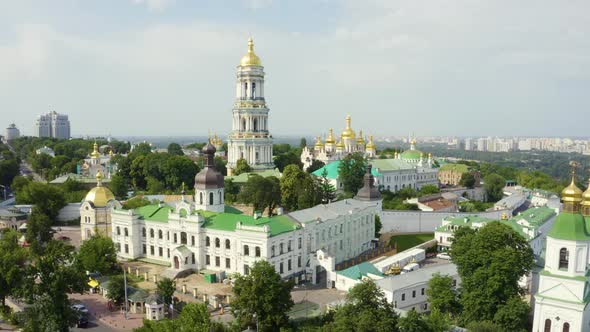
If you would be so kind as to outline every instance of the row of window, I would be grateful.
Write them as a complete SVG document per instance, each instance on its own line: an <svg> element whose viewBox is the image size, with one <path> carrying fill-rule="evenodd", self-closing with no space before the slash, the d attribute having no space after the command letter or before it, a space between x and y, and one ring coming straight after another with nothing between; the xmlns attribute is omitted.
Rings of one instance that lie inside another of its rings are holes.
<svg viewBox="0 0 590 332"><path fill-rule="evenodd" d="M279 243L279 250L278 255L281 255L285 253L284 243L280 242L282 243ZM292 247L292 240L288 240L287 245L286 252L290 252L293 250ZM274 244L271 247L271 257L275 257L277 255L276 252L276 248ZM298 238L298 249L302 249L302 238Z"/></svg>
<svg viewBox="0 0 590 332"><path fill-rule="evenodd" d="M188 236L186 232L180 232L180 244L184 244L184 245L188 244ZM152 228L150 228L149 231L150 238L155 238L155 230ZM164 238L163 231L158 229L158 239L163 240ZM173 243L178 243L178 233L173 233ZM195 236L191 236L191 246L195 247L196 243ZM146 239L147 233L145 226L142 230L142 237ZM166 240L169 241L170 239L170 232L166 232ZM119 227L117 227L117 235L120 235ZM124 228L125 236L127 236L127 228Z"/></svg>
<svg viewBox="0 0 590 332"><path fill-rule="evenodd" d="M544 328L544 332L551 332L552 323L551 319L546 319L545 321ZM569 332L570 330L570 325L567 321L563 323L562 332Z"/></svg>

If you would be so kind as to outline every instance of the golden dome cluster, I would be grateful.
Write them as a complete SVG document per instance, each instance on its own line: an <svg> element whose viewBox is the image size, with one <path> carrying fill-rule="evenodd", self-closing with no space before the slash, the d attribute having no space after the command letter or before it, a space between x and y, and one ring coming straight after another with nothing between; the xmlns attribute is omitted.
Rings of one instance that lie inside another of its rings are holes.
<svg viewBox="0 0 590 332"><path fill-rule="evenodd" d="M100 154L98 150L98 145L95 141L93 147L93 151L90 156L94 159L98 159L100 156Z"/></svg>
<svg viewBox="0 0 590 332"><path fill-rule="evenodd" d="M563 203L563 208L564 212L575 212L579 211L581 206L582 214L586 216L590 216L590 182L587 189L583 192L575 183L575 169L580 165L575 162L571 162L570 164L572 168L571 173L571 181L569 185L562 190L561 195L561 199Z"/></svg>
<svg viewBox="0 0 590 332"><path fill-rule="evenodd" d="M346 120L346 127L342 133L341 136L345 139L354 139L356 136L354 131L351 127L351 119L350 115L347 115Z"/></svg>
<svg viewBox="0 0 590 332"><path fill-rule="evenodd" d="M223 141L216 133L214 136L209 138L209 142L214 146L217 147L219 147L223 145Z"/></svg>
<svg viewBox="0 0 590 332"><path fill-rule="evenodd" d="M240 66L262 66L260 58L255 54L254 49L254 43L252 38L249 38L248 43L248 50L246 54L242 57L240 62Z"/></svg>

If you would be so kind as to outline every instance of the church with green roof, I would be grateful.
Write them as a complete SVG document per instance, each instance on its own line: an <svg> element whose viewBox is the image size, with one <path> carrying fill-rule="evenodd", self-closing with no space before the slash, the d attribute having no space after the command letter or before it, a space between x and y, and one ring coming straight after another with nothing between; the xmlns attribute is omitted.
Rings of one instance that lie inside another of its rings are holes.
<svg viewBox="0 0 590 332"><path fill-rule="evenodd" d="M561 195L563 206L561 211L547 235L545 254L544 267L539 273L538 287L535 287L533 307L534 312L533 331L570 331L590 331L590 271L589 267L590 257L590 188L583 193L576 185L574 171L570 185L563 190Z"/></svg>

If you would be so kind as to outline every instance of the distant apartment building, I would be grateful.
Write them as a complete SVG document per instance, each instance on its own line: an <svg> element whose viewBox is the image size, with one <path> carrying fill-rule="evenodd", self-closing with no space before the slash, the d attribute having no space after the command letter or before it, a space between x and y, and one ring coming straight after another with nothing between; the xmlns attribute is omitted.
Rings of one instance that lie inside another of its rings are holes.
<svg viewBox="0 0 590 332"><path fill-rule="evenodd" d="M464 141L464 148L466 151L470 151L474 149L473 144L473 140L470 138L466 138Z"/></svg>
<svg viewBox="0 0 590 332"><path fill-rule="evenodd" d="M5 137L6 140L9 141L16 139L20 137L20 132L19 130L14 123L12 123L6 128Z"/></svg>
<svg viewBox="0 0 590 332"><path fill-rule="evenodd" d="M70 139L70 123L67 115L61 114L53 111L48 113L44 114L38 116L35 122L34 134L39 137L47 137L61 139Z"/></svg>

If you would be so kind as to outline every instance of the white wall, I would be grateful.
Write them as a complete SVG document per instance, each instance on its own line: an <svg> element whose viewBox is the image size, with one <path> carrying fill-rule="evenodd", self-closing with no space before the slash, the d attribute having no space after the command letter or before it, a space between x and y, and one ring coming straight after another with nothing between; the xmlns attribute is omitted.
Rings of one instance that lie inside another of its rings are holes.
<svg viewBox="0 0 590 332"><path fill-rule="evenodd" d="M381 218L382 226L381 233L393 232L400 233L427 232L434 232L434 229L441 224L442 219L449 216L472 216L476 214L483 217L487 217L493 219L500 219L503 212L511 214L511 210L503 210L475 213L445 212L410 211L400 210L383 210Z"/></svg>

